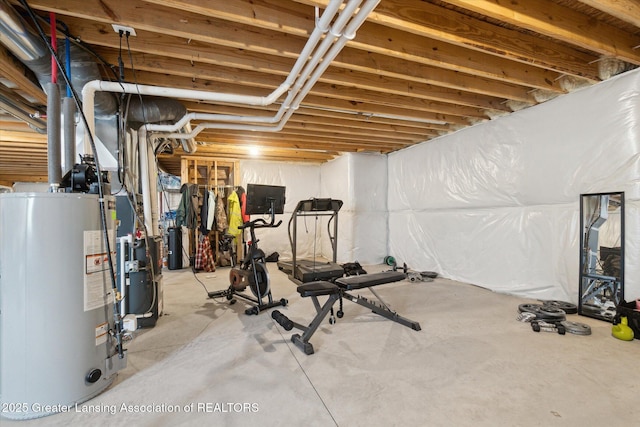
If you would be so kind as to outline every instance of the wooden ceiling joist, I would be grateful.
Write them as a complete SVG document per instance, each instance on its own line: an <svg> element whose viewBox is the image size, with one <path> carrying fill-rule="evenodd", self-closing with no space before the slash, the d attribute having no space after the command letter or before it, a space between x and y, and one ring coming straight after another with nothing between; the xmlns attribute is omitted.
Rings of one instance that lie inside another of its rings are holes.
<svg viewBox="0 0 640 427"><path fill-rule="evenodd" d="M196 137L199 155L230 159L252 159L249 146L259 146L264 160L322 163L348 151L388 153L557 97L640 65L640 6L636 0L383 0L314 84L281 131L273 132L254 126L239 130L206 129ZM73 41L96 53L96 62L105 79L113 80L120 61L124 64L126 82L242 95L267 96L285 80L314 28L317 8L320 14L330 0L44 0L29 0L30 7L43 17L55 11L61 32L66 25ZM46 136L0 112L0 182L15 180L46 181ZM0 44L0 95L20 105L22 119L46 110L46 97L32 72ZM274 117L285 96L268 106L203 102L192 99L179 99L189 112L243 116ZM168 171L180 176L180 157L186 155L178 144L171 153L160 154L159 163ZM133 27L137 36L121 39L111 24ZM27 16L18 0L9 0L21 15Z"/></svg>

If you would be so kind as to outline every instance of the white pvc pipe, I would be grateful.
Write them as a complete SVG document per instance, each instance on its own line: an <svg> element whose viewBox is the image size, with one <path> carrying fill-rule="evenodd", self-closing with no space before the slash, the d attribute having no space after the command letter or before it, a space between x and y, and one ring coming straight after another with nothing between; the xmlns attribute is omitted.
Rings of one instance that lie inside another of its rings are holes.
<svg viewBox="0 0 640 427"><path fill-rule="evenodd" d="M144 148L145 146L147 151L148 169L149 195L146 201L150 202L151 216L151 230L150 232L152 236L156 236L160 234L159 227L158 191L157 185L158 175L158 171L157 164L155 160L154 150L152 144L147 140L145 131Z"/></svg>
<svg viewBox="0 0 640 427"><path fill-rule="evenodd" d="M354 17L349 23L340 37L331 47L327 55L313 71L311 77L307 80L302 89L294 90L296 94L295 98L289 101L289 106L285 114L281 117L277 126L271 126L228 123L201 123L189 134L179 134L173 133L162 136L168 138L176 138L180 135L183 137L194 138L205 129L245 130L269 132L280 132L294 111L298 109L300 103L312 88L315 83L326 70L332 61L339 53L346 43L355 37L355 33L364 22L373 9L376 7L380 0L368 0L360 9ZM236 122L254 122L251 117L245 116L231 116L237 118ZM214 119L222 117L230 117L221 115L212 115ZM194 112L194 117L201 118L206 115L199 115Z"/></svg>
<svg viewBox="0 0 640 427"><path fill-rule="evenodd" d="M137 145L139 154L140 174L138 178L140 182L143 200L143 207L145 226L147 236L154 236L154 232L152 218L152 211L150 187L149 165L149 161L145 131L143 125L138 132Z"/></svg>
<svg viewBox="0 0 640 427"><path fill-rule="evenodd" d="M137 140L140 163L140 175L138 178L140 182L142 194L145 226L148 236L156 236L159 232L159 224L157 194L157 180L158 172L156 162L150 160L155 159L153 146L147 140L147 132L143 125L138 131L137 136Z"/></svg>
<svg viewBox="0 0 640 427"><path fill-rule="evenodd" d="M291 82L297 78L298 71L307 60L310 53L315 47L325 29L319 24L312 34L310 41L305 46L288 77L278 88L269 95L264 97L233 94L185 89L161 87L95 80L87 83L82 89L83 103L83 111L89 124L89 131L93 136L95 129L95 112L95 93L99 91L106 92L125 93L175 98L195 99L205 101L248 105L265 106L272 104L291 87ZM326 9L333 13L323 14L322 25L327 26L344 0L333 0Z"/></svg>
<svg viewBox="0 0 640 427"><path fill-rule="evenodd" d="M92 135L95 131L95 118L94 113L96 92L108 92L136 94L175 98L181 98L228 103L234 103L261 106L268 105L278 99L280 95L288 89L284 84L268 97L261 97L192 90L142 85L95 80L89 82L84 86L82 91L83 101L83 110L86 116Z"/></svg>
<svg viewBox="0 0 640 427"><path fill-rule="evenodd" d="M330 30L331 21L338 12L343 0L332 0L318 21L311 35L284 83L290 87L297 81L305 81L311 72L323 58L330 45L337 36L335 28L331 28L334 38L325 37L320 49L315 50L323 34ZM277 123L281 118L299 88L294 87L294 91L290 92L275 116L270 117L258 116L241 116L195 113L188 113L173 125L149 125L146 130L157 132L176 132L192 120L240 121L263 123ZM362 0L351 0L339 16L351 16ZM344 26L345 18L339 19L334 26L339 25ZM306 61L307 65L302 73L298 75ZM330 43L324 43L329 39Z"/></svg>
<svg viewBox="0 0 640 427"><path fill-rule="evenodd" d="M108 92L137 94L249 105L264 106L272 104L296 82L275 117L258 117L219 115L212 115L212 120L226 120L238 122L279 122L278 126L267 126L221 123L208 123L202 124L189 134L172 134L168 137L183 139L191 139L205 128L256 130L275 132L282 129L300 103L347 42L353 38L357 30L381 0L366 0L364 5L360 7L362 0L350 0L331 28L331 35L326 37L307 63L308 57L316 47L322 35L342 4L342 0L332 0L287 78L272 94L262 97L142 85L94 80L87 83L82 89L83 103L83 110L89 125L88 133L95 134L95 93L99 91ZM153 158L153 153L147 141L147 130L144 126L138 131L136 143L140 158L140 180L146 229L148 234L153 235L157 232L158 219L153 217L155 193L156 186L151 184L151 179L156 180L157 171L152 178L150 172L156 169L150 167L149 159ZM193 114L187 114L172 127L173 131L183 128L193 117L203 117ZM156 130L165 129L159 125L155 126L149 125L150 129ZM306 62L303 72L298 74ZM85 136L85 147L89 138Z"/></svg>

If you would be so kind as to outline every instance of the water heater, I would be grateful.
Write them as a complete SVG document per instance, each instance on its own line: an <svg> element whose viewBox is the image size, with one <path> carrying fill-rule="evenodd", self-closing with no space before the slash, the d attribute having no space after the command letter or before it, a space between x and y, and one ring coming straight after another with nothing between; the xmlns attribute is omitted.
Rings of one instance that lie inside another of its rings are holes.
<svg viewBox="0 0 640 427"><path fill-rule="evenodd" d="M103 230L98 194L72 193L0 193L0 400L3 410L0 415L14 419L34 418L64 411L97 395L112 383L118 371L126 366L126 352L119 352L114 335L113 294L108 252L115 255L115 201L107 195L104 202L110 247L108 251Z"/></svg>

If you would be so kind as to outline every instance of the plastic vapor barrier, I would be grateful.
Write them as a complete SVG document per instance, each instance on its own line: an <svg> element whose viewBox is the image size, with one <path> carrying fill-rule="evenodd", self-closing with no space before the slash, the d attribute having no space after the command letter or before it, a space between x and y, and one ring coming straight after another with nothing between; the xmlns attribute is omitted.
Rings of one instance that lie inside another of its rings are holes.
<svg viewBox="0 0 640 427"><path fill-rule="evenodd" d="M433 270L448 278L476 284L493 290L535 298L559 299L577 302L579 287L580 194L624 191L626 200L625 295L629 300L640 296L640 71L633 71L599 84L521 111L388 155L389 254L417 270Z"/></svg>
<svg viewBox="0 0 640 427"><path fill-rule="evenodd" d="M387 156L377 154L357 153L349 153L321 166L322 197L329 197L343 200L344 203L339 215L338 238L338 262L349 262L358 261L362 264L370 264L381 263L386 255L388 234L387 219ZM324 232L322 246L324 251L330 251L330 244Z"/></svg>
<svg viewBox="0 0 640 427"><path fill-rule="evenodd" d="M338 215L337 258L338 262L380 263L387 254L387 157L383 155L358 153L344 155L321 166L304 164L255 161L242 161L240 166L242 177L242 185L252 184L279 185L286 186L285 214L277 217L284 222L278 229L259 229L260 247L268 254L277 251L284 260L292 257L288 234L288 223L298 201L314 198L329 198L343 200L343 206ZM298 258L322 257L332 260L332 251L327 230L327 217L307 217L298 219L297 231Z"/></svg>
<svg viewBox="0 0 640 427"><path fill-rule="evenodd" d="M283 215L276 215L276 220L282 220L282 224L276 228L261 228L256 231L256 236L260 240L259 247L268 255L274 252L278 252L281 259L292 259L292 254L288 234L288 224L292 213L298 201L320 196L320 167L316 165L293 163L256 161L245 160L240 162L241 184L246 188L247 184L277 185L286 187L286 202ZM310 234L304 232L305 226L301 223L298 227L298 258L308 258L313 255L314 245L312 223L308 226ZM316 248L320 247L316 241ZM252 219L258 218L254 215Z"/></svg>

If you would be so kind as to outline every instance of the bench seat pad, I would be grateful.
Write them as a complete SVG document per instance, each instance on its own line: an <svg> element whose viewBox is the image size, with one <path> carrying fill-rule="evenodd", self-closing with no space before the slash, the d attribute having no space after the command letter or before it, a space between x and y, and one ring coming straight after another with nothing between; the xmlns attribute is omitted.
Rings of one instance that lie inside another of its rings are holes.
<svg viewBox="0 0 640 427"><path fill-rule="evenodd" d="M328 295L338 293L340 288L333 283L326 281L314 281L298 286L297 289L298 293L303 297L317 296Z"/></svg>
<svg viewBox="0 0 640 427"><path fill-rule="evenodd" d="M383 284L404 280L406 277L404 273L400 271L386 271L384 272L345 277L336 279L335 283L342 288L346 290L353 290L380 285Z"/></svg>

